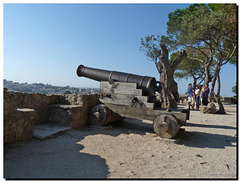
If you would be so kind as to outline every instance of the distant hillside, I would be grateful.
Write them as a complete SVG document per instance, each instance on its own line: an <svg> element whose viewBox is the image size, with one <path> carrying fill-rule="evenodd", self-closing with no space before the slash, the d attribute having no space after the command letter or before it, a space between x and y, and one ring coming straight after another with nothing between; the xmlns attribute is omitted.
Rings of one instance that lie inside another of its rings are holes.
<svg viewBox="0 0 240 182"><path fill-rule="evenodd" d="M85 94L86 93L98 93L100 89L96 88L81 88L65 86L66 87L54 86L47 84L37 83L29 84L25 82L26 83L20 83L6 80L5 78L3 81L3 85L5 89L6 88L10 91L24 92L31 93L51 94L65 94L70 93L74 94L79 93Z"/></svg>

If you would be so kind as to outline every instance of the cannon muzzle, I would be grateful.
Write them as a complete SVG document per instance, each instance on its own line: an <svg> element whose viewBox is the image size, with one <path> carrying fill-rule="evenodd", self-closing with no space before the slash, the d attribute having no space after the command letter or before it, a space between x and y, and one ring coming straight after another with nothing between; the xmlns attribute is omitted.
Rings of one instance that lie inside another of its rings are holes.
<svg viewBox="0 0 240 182"><path fill-rule="evenodd" d="M80 77L84 77L92 79L100 82L101 81L108 81L109 83L118 82L124 82L137 83L137 86L138 88L143 90L143 95L148 96L155 96L155 91L157 91L157 83L155 78L153 77L136 75L132 74L115 71L111 71L98 69L94 68L86 67L82 65L80 65L77 70L77 75Z"/></svg>

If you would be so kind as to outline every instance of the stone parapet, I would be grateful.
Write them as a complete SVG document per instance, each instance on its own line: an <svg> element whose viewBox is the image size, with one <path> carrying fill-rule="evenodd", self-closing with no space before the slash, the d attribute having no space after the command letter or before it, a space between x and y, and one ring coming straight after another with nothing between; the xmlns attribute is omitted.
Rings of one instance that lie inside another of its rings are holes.
<svg viewBox="0 0 240 182"><path fill-rule="evenodd" d="M4 89L4 117L7 118L9 114L10 114L16 110L16 108L29 108L34 109L36 113L36 117L34 123L35 124L43 123L47 121L48 115L47 106L50 104L56 104L60 102L61 95L55 95L35 94L28 93L12 92L8 92L7 89Z"/></svg>
<svg viewBox="0 0 240 182"><path fill-rule="evenodd" d="M33 125L40 124L48 122L55 122L58 124L71 126L73 129L77 129L86 126L90 123L89 120L89 115L91 108L100 103L98 95L94 94L83 95L79 94L59 95L33 94L29 93L11 92L7 91L7 89L4 89L4 142L9 143L17 141L31 138L33 134Z"/></svg>
<svg viewBox="0 0 240 182"><path fill-rule="evenodd" d="M73 105L82 106L82 108L78 107L75 107L71 108L72 117L72 121L71 124L72 128L77 129L86 126L90 124L89 120L89 116L91 108L99 104L100 102L97 94L70 94L66 95L63 95L61 101L62 104L66 104Z"/></svg>

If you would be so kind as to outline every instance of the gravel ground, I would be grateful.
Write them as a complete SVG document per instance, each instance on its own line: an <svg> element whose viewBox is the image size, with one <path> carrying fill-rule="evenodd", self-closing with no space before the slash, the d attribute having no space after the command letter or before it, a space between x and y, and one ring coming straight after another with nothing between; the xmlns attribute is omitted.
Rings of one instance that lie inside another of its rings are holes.
<svg viewBox="0 0 240 182"><path fill-rule="evenodd" d="M224 105L228 115L223 115L203 114L198 111L191 111L190 118L186 125L181 128L186 130L182 132L174 139L162 139L153 132L151 121L133 119L129 119L106 126L102 127L91 126L77 130L71 130L48 139L43 140L33 139L25 141L4 145L4 178L11 179L52 179L60 178L63 179L98 179L115 178L119 179L130 178L142 178L140 179L160 178L167 179L172 178L179 179L183 178L194 179L214 178L221 179L237 179L237 126L236 105ZM181 108L185 105L179 105Z"/></svg>

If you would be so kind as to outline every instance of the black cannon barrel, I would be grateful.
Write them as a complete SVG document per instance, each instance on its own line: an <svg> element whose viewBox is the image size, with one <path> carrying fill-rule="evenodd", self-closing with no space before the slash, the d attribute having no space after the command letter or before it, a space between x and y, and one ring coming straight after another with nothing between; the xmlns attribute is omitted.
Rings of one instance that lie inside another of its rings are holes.
<svg viewBox="0 0 240 182"><path fill-rule="evenodd" d="M125 82L137 83L137 87L143 90L143 95L148 96L154 96L157 89L156 83L156 79L153 77L136 75L132 74L114 71L111 71L93 68L82 66L84 65L80 65L77 70L77 75L80 77L85 77L98 81L107 81L111 83L112 81Z"/></svg>

